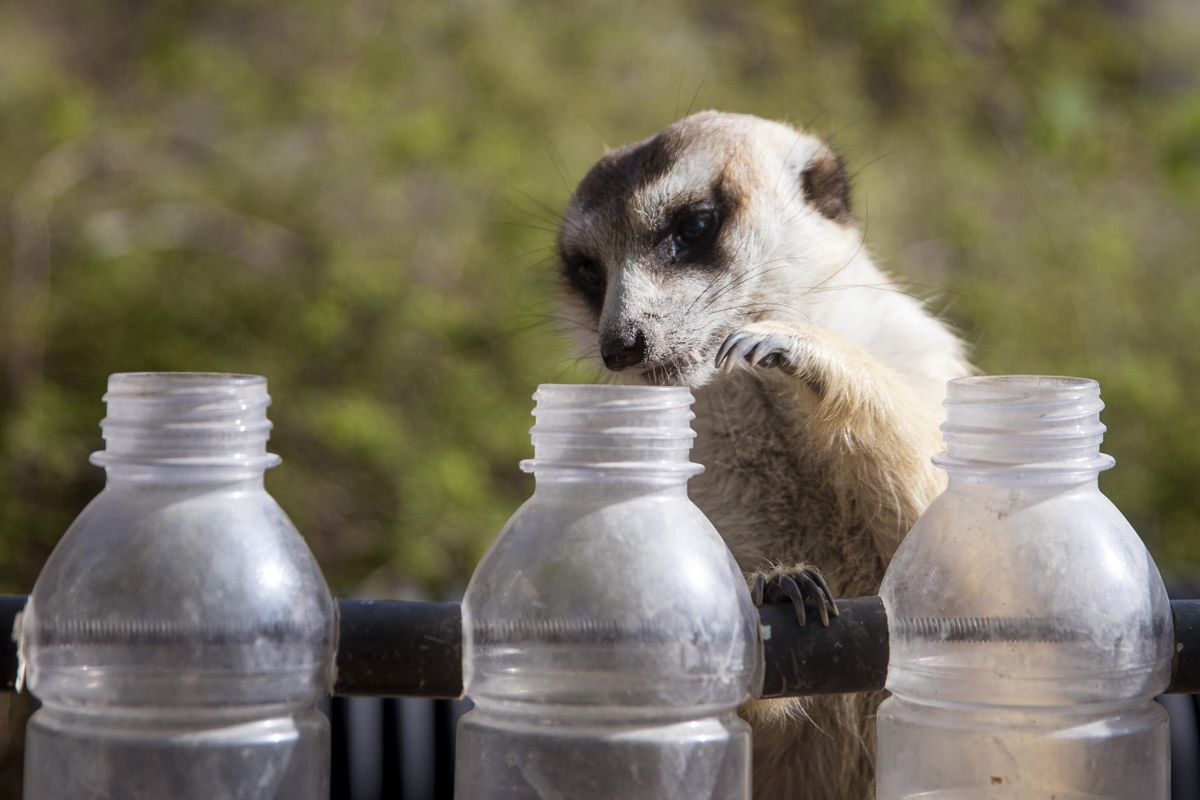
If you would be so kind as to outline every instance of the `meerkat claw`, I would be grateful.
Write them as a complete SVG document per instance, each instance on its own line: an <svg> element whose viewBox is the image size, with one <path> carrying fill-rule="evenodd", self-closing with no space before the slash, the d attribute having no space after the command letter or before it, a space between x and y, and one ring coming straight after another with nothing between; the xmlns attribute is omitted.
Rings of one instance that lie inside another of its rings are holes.
<svg viewBox="0 0 1200 800"><path fill-rule="evenodd" d="M760 340L747 357L748 362L761 367L770 367L779 366L784 363L793 343L789 337L777 334L766 337Z"/></svg>
<svg viewBox="0 0 1200 800"><path fill-rule="evenodd" d="M832 593L820 572L814 568L804 568L791 573L786 573L769 578L760 574L755 576L750 594L756 607L766 603L789 602L793 605L798 625L807 625L808 607L815 609L823 627L828 626L831 618L839 616L839 610Z"/></svg>
<svg viewBox="0 0 1200 800"><path fill-rule="evenodd" d="M800 573L792 579L803 584L806 594L806 598L815 602L820 620L823 627L828 627L830 616L826 598L821 592L817 583L807 573Z"/></svg>
<svg viewBox="0 0 1200 800"><path fill-rule="evenodd" d="M791 337L783 334L766 335L737 331L729 336L718 351L715 361L715 367L728 375L738 363L743 362L747 365L765 368L779 368L788 367L792 362L793 341Z"/></svg>
<svg viewBox="0 0 1200 800"><path fill-rule="evenodd" d="M737 331L727 337L718 352L715 362L716 368L721 369L725 374L729 374L738 363L753 364L755 360L753 354L762 343L761 339L754 335L741 331Z"/></svg>
<svg viewBox="0 0 1200 800"><path fill-rule="evenodd" d="M756 343L743 333L739 331L728 336L718 351L715 361L715 367L728 375L739 361L743 359L748 348Z"/></svg>
<svg viewBox="0 0 1200 800"><path fill-rule="evenodd" d="M817 569L806 570L806 577L813 581L821 591L824 601L823 605L827 605L829 615L835 617L839 616L840 612L833 594L823 576Z"/></svg>
<svg viewBox="0 0 1200 800"><path fill-rule="evenodd" d="M756 607L762 607L764 600L764 596L766 585L766 579L761 573L755 576L753 588L751 589L752 601Z"/></svg>
<svg viewBox="0 0 1200 800"><path fill-rule="evenodd" d="M802 627L807 625L806 600L796 580L791 576L785 575L778 579L779 587L792 603L798 625ZM823 623L827 625L827 619L824 619Z"/></svg>

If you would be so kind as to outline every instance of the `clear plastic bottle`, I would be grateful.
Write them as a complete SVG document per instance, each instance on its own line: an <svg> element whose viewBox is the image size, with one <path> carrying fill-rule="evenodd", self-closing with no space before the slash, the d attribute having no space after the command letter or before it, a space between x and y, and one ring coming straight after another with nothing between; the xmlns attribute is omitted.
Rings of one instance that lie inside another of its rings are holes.
<svg viewBox="0 0 1200 800"><path fill-rule="evenodd" d="M476 707L459 722L456 795L459 800L535 798L654 799L749 798L750 733L735 708L749 698L757 668L757 618L742 575L712 524L687 497L686 481L702 467L688 462L692 395L683 388L543 385L536 392L535 458L521 465L536 476L536 492L510 520L472 576L463 604L465 686Z"/></svg>
<svg viewBox="0 0 1200 800"><path fill-rule="evenodd" d="M1168 729L1165 711L1151 699L1168 684L1172 649L1171 608L1157 569L1133 528L1098 488L1098 473L1114 462L1098 451L1105 429L1098 419L1102 406L1096 381L1075 378L1005 376L959 379L948 384L945 453L934 460L949 473L949 484L903 540L880 589L889 619L891 650L887 686L893 694L878 713L877 798L937 800L1099 800L1167 800L1169 785Z"/></svg>
<svg viewBox="0 0 1200 800"><path fill-rule="evenodd" d="M26 800L259 800L327 800L329 788L329 723L312 705L330 687L336 634L335 607L318 567L298 532L263 486L264 470L279 460L265 451L269 433L267 384L262 377L188 373L143 373L110 376L103 430L107 448L92 459L107 470L107 485L72 524L41 572L21 621L21 650L28 687L44 704L30 720L26 741Z"/></svg>

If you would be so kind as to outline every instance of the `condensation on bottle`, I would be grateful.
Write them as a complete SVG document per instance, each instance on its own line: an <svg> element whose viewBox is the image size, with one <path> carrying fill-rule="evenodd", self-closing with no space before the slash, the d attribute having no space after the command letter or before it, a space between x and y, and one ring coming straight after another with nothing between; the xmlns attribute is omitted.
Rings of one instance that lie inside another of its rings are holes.
<svg viewBox="0 0 1200 800"><path fill-rule="evenodd" d="M1169 602L1159 572L1133 528L1100 490L1097 475L1114 461L1099 452L1104 430L1097 382L1063 377L999 376L958 379L948 385L945 452L934 461L949 474L949 483L906 537L885 575L881 593L888 614L891 651L887 685L892 694L878 712L877 798L881 799L964 800L1167 800L1169 788L1169 748L1166 712L1152 700L1169 683L1173 636Z"/></svg>

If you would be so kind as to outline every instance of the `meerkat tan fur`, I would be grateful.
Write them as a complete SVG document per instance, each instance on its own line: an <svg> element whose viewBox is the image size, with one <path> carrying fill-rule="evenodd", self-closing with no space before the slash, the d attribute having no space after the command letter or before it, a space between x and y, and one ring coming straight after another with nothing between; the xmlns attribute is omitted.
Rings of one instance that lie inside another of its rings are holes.
<svg viewBox="0 0 1200 800"><path fill-rule="evenodd" d="M690 484L692 498L716 525L751 583L763 577L773 584L816 566L838 597L876 594L884 569L902 537L943 484L929 459L940 447L941 401L946 380L970 372L959 340L917 300L898 289L872 261L851 212L847 178L841 159L817 138L783 124L743 115L706 112L687 117L653 137L609 152L584 176L564 214L558 241L565 301L583 353L596 353L618 381L690 386L696 398L696 458L707 470ZM754 729L754 797L847 800L872 797L874 717L878 696L847 695L751 703L743 710Z"/></svg>

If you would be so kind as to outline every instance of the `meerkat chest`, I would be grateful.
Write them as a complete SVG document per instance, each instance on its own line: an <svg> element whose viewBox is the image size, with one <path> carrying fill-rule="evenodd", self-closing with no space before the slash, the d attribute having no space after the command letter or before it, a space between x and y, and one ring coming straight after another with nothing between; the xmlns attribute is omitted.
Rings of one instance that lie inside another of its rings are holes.
<svg viewBox="0 0 1200 800"><path fill-rule="evenodd" d="M828 467L805 439L803 419L796 416L796 404L768 393L749 375L730 380L696 391L694 460L704 465L706 471L692 480L690 491L693 500L714 523L744 571L758 569L769 563L809 558L815 546L820 550L822 537L836 522L838 506Z"/></svg>

